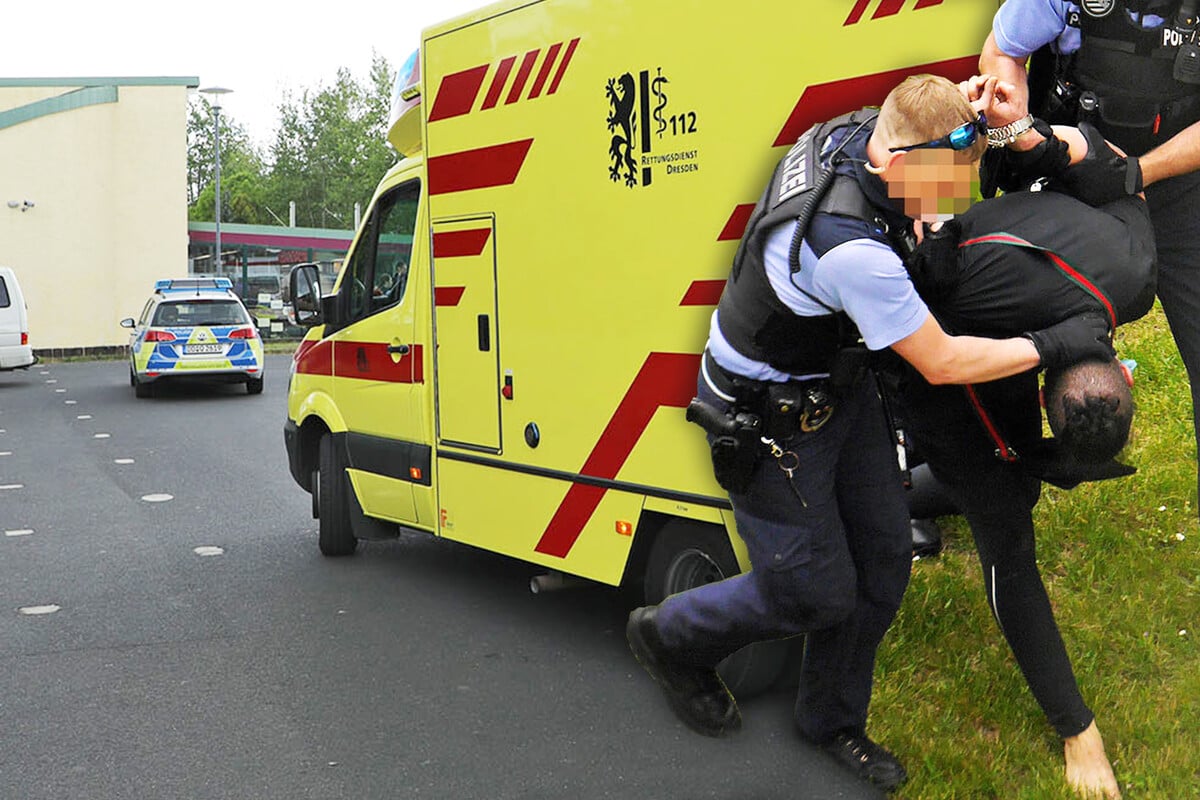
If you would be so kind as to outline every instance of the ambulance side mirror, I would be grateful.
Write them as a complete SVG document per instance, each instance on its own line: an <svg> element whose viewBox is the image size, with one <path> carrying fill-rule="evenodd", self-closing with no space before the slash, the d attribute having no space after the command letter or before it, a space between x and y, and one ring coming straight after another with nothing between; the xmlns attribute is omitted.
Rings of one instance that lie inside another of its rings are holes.
<svg viewBox="0 0 1200 800"><path fill-rule="evenodd" d="M291 295L295 322L299 327L311 327L322 324L323 320L319 265L311 263L296 265L289 274L289 287Z"/></svg>

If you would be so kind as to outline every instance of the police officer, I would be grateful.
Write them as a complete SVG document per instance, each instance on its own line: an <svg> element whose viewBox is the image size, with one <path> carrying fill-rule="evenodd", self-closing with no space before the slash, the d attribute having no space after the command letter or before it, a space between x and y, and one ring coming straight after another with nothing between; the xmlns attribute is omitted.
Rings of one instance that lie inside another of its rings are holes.
<svg viewBox="0 0 1200 800"><path fill-rule="evenodd" d="M718 481L729 491L739 532L748 547L751 571L682 593L631 613L626 634L636 657L659 684L676 716L698 732L719 737L740 728L740 712L714 669L723 658L750 642L808 633L794 717L800 733L863 778L889 790L904 782L907 773L894 755L867 738L866 723L876 649L900 604L911 564L908 518L895 450L875 383L853 355L859 338L871 351L891 348L934 384L984 381L1089 357L1112 357L1107 323L1097 316L1081 317L1018 338L986 339L946 334L915 292L889 236L920 221L931 222L967 205L987 123L949 80L913 75L891 91L877 115L858 113L812 129L786 155L753 213L713 320L694 405L709 430Z"/></svg>

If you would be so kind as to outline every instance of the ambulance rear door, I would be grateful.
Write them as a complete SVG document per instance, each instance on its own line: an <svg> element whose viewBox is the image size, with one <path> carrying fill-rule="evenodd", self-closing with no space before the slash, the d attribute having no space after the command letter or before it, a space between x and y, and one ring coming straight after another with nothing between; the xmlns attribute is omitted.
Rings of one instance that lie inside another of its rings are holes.
<svg viewBox="0 0 1200 800"><path fill-rule="evenodd" d="M433 270L434 278L438 440L441 445L494 453L501 452L500 422L501 382L499 374L499 329L497 314L495 219L490 214L466 218L435 221L433 225Z"/></svg>

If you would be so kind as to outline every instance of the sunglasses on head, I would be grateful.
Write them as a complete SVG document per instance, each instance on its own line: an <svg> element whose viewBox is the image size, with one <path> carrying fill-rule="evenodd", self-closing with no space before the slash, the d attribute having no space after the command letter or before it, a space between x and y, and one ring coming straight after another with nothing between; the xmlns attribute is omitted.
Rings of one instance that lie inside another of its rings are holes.
<svg viewBox="0 0 1200 800"><path fill-rule="evenodd" d="M980 135L986 136L988 128L986 117L983 112L979 112L977 119L963 124L955 128L946 135L937 139L917 144L889 148L889 152L904 151L927 148L949 148L956 151L964 150L972 146Z"/></svg>

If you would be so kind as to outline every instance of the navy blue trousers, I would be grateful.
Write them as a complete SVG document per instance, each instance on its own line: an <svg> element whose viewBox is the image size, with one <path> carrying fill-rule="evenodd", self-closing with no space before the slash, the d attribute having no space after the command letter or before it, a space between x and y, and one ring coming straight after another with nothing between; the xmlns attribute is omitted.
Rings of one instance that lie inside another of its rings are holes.
<svg viewBox="0 0 1200 800"><path fill-rule="evenodd" d="M738 532L748 547L751 571L669 597L661 605L657 621L666 646L707 666L752 642L808 633L795 711L795 722L802 735L821 743L841 731L864 733L872 684L876 649L900 606L911 568L911 535L905 497L895 451L873 380L867 379L841 400L830 420L816 432L797 435L785 445L800 461L791 480L771 455L763 453L747 492L731 496ZM727 407L700 378L699 396L715 406Z"/></svg>
<svg viewBox="0 0 1200 800"><path fill-rule="evenodd" d="M1146 197L1155 231L1158 259L1158 295L1190 381L1193 407L1193 421L1200 415L1200 173L1191 173L1155 184L1147 188ZM1196 444L1200 450L1200 432L1196 432ZM1196 482L1200 491L1200 472Z"/></svg>

